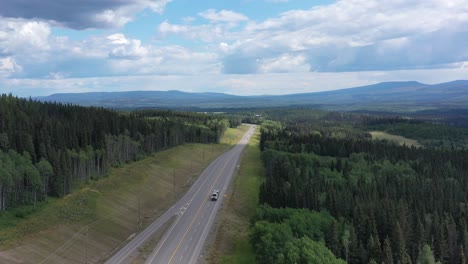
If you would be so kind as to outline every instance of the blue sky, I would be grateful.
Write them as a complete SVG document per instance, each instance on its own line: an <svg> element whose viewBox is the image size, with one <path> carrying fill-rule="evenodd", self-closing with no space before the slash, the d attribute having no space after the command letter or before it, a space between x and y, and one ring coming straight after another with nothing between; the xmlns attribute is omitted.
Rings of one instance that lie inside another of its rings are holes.
<svg viewBox="0 0 468 264"><path fill-rule="evenodd" d="M353 0L330 1L326 0L196 0L80 0L29 0L26 6L24 1L2 0L0 4L0 91L21 96L35 96L66 92L149 90L179 90L193 92L221 92L244 95L300 93L339 89L386 81L401 81L414 80L426 83L435 83L468 78L468 3L464 0L407 0L403 1Z"/></svg>

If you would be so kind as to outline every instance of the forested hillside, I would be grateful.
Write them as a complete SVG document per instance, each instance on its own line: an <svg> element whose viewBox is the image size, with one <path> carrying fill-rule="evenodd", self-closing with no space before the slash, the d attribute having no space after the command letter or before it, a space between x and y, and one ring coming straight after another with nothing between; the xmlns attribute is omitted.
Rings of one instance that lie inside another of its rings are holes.
<svg viewBox="0 0 468 264"><path fill-rule="evenodd" d="M358 110L371 111L381 111L399 113L408 112L431 111L433 115L438 111L452 108L457 111L465 111L468 100L466 96L468 89L468 81L461 80L452 82L429 85L413 81L405 82L387 82L364 86L330 91L296 94L270 95L240 96L218 93L190 93L178 91L138 91L116 92L66 93L37 98L38 100L52 102L72 103L87 106L103 106L111 108L128 108L132 109L143 108L151 108L155 107L177 109L217 109L277 107L307 106L317 109L331 109L339 111L354 111Z"/></svg>
<svg viewBox="0 0 468 264"><path fill-rule="evenodd" d="M71 192L73 187L92 179L104 176L109 167L137 159L147 154L189 142L210 143L217 143L221 135L229 125L237 126L241 120L232 116L229 120L221 116L192 113L182 113L162 111L118 112L102 108L90 108L52 103L45 103L17 98L10 95L1 95L0 100L0 211L27 204L34 204L50 195L62 196Z"/></svg>
<svg viewBox="0 0 468 264"><path fill-rule="evenodd" d="M459 139L466 131L457 129L461 134L443 138L447 142L435 148L428 144L421 148L402 146L386 141L371 140L365 129L374 126L383 126L407 133L422 126L420 136L433 141L441 135L440 131L451 131L452 128L414 122L406 125L399 120L347 114L327 114L302 110L293 110L288 113L269 112L270 117L282 122L263 122L260 144L266 179L260 190L260 206L253 225L251 239L256 250L259 263L338 263L334 256L339 257L349 263L434 263L434 259L443 263L466 264L468 251L468 150L456 143L465 142L466 138ZM320 251L321 255L328 256L325 262L313 262L311 255L310 238L327 247ZM327 250L333 252L332 256L328 255ZM412 127L408 132L406 126Z"/></svg>

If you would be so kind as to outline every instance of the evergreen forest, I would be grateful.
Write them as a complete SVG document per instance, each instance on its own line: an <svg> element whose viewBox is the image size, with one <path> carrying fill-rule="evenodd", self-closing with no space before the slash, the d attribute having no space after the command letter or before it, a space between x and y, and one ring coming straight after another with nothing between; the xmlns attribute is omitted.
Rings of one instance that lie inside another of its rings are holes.
<svg viewBox="0 0 468 264"><path fill-rule="evenodd" d="M22 99L4 93L0 98L0 211L25 205L34 205L50 196L61 197L90 180L105 176L108 169L126 162L137 160L156 151L167 149L185 143L217 143L228 126L239 126L241 119L234 116L228 118L218 115L150 110L127 112L119 112L108 109L92 107L83 107L69 104L51 103L44 103L32 100Z"/></svg>
<svg viewBox="0 0 468 264"><path fill-rule="evenodd" d="M466 148L467 130L428 122L417 121L399 117L384 117L347 113L327 113L304 109L265 110L263 117L269 120L262 123L260 144L265 180L260 188L259 205L251 227L251 243L255 250L258 263L381 263L385 264L434 263L467 264L468 251L468 152ZM373 140L368 132L379 129L422 140L423 147L401 145L385 140Z"/></svg>

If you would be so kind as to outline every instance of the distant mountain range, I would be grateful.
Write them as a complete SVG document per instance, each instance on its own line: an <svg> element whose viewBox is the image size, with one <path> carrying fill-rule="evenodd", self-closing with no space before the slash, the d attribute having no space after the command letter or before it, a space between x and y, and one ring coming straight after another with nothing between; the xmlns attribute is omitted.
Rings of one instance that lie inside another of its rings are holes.
<svg viewBox="0 0 468 264"><path fill-rule="evenodd" d="M34 98L41 101L69 103L87 106L100 106L112 108L125 108L129 109L142 108L198 109L249 108L300 106L331 110L355 111L359 110L399 112L418 111L446 108L468 108L468 80L460 80L452 82L430 85L412 81L408 82L388 82L371 85L331 91L285 95L239 96L217 93L189 93L178 91L139 91L117 92L67 93L54 94L49 96Z"/></svg>

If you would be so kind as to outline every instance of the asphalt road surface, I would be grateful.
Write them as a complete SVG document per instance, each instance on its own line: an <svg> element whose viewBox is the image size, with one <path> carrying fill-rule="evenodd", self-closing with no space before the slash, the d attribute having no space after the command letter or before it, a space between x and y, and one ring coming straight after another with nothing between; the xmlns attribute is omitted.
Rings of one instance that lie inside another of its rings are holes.
<svg viewBox="0 0 468 264"><path fill-rule="evenodd" d="M240 158L243 150L255 130L255 126L250 126L248 131L234 148L220 156L207 167L184 196L161 216L133 239L106 262L110 264L121 263L130 263L130 256L134 255L138 252L138 248L144 244L150 237L170 219L175 215L178 216L159 242L154 250L148 257L145 263L164 264L184 264L195 263L199 260L201 251L211 228L218 209L224 198L224 195L239 164ZM210 197L214 190L219 190L219 199L216 201L211 201Z"/></svg>

